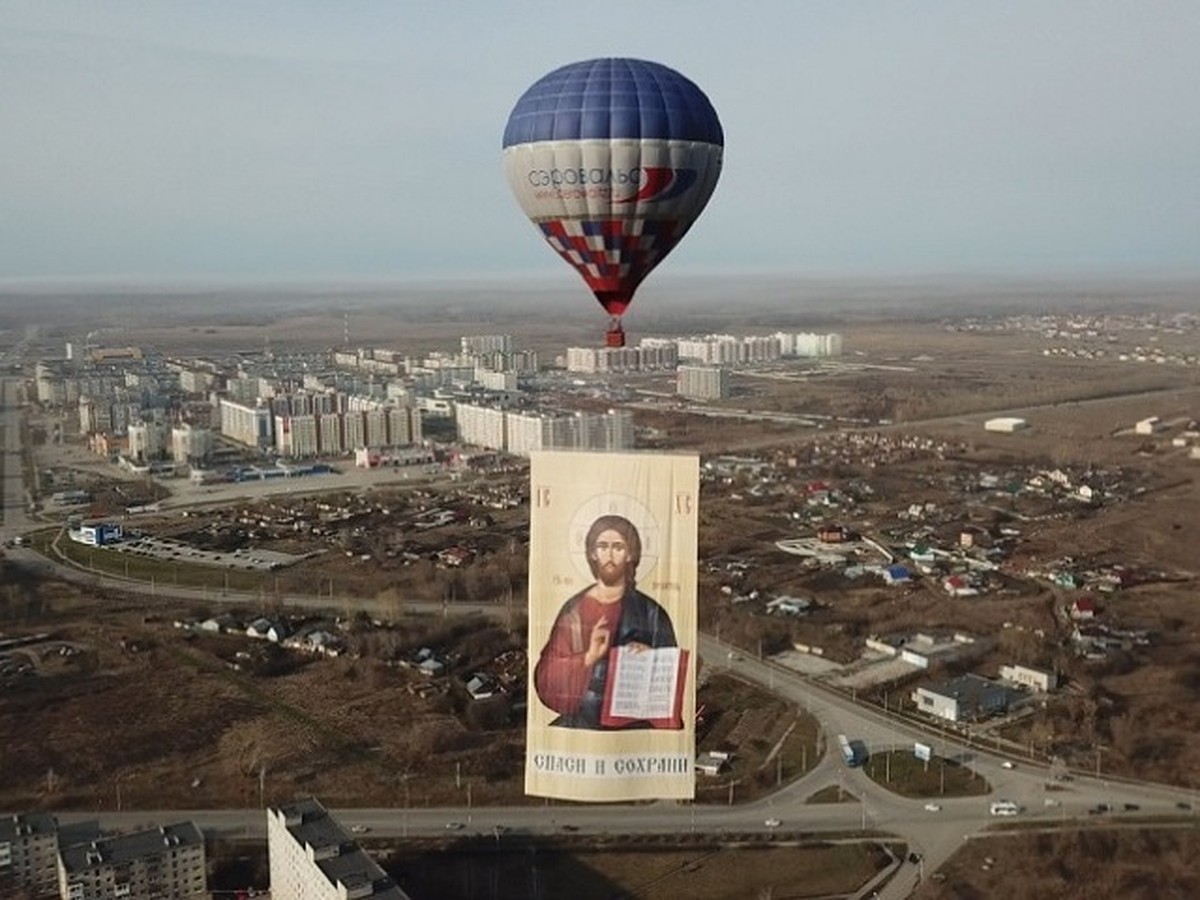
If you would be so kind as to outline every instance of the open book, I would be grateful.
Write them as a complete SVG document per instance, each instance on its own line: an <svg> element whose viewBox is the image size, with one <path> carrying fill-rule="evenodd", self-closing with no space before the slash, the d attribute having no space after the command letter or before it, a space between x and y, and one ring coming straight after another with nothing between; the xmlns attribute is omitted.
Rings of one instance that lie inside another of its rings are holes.
<svg viewBox="0 0 1200 900"><path fill-rule="evenodd" d="M676 647L638 649L628 646L617 646L609 651L608 675L601 711L600 722L603 727L618 728L637 723L664 729L683 729L683 703L689 651Z"/></svg>

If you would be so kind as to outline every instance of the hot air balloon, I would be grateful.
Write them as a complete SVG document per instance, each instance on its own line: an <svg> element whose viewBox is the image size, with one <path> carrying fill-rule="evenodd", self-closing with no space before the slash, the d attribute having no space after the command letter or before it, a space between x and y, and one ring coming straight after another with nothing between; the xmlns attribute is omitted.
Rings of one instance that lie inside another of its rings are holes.
<svg viewBox="0 0 1200 900"><path fill-rule="evenodd" d="M636 59L604 58L571 63L540 78L519 98L509 117L503 137L503 160L507 180L521 207L556 252L577 270L611 318L606 345L625 345L621 319L641 282L683 238L709 201L721 172L724 138L720 121L708 98L691 80L661 64Z"/></svg>

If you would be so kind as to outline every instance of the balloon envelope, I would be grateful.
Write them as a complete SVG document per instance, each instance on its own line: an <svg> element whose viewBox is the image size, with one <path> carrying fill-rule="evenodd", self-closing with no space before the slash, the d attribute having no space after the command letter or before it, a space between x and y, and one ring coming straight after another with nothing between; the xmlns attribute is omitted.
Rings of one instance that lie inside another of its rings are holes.
<svg viewBox="0 0 1200 900"><path fill-rule="evenodd" d="M551 72L532 85L515 104L504 132L503 155L506 178L520 205L555 250L578 271L606 310L615 317L623 314L639 284L688 231L711 197L721 170L724 139L720 122L708 98L693 82L666 66L642 60L614 58L576 62Z"/></svg>

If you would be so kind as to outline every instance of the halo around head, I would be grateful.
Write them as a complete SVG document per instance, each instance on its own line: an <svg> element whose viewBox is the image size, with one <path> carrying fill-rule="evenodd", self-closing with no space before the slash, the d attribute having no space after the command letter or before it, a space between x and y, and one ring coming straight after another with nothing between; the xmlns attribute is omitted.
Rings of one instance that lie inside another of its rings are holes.
<svg viewBox="0 0 1200 900"><path fill-rule="evenodd" d="M641 543L641 557L637 572L638 581L648 580L656 568L661 552L662 535L656 519L644 503L633 496L621 493L605 493L586 500L577 508L570 520L568 535L568 544L573 566L587 584L594 579L587 558L585 542L587 533L594 522L603 515L617 515L628 519L638 531Z"/></svg>

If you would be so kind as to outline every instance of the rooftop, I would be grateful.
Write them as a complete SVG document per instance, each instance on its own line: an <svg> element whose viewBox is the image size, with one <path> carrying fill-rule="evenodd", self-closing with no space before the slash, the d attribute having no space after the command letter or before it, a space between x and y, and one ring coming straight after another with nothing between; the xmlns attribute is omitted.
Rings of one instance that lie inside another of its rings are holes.
<svg viewBox="0 0 1200 900"><path fill-rule="evenodd" d="M99 865L118 865L140 859L160 855L168 850L183 847L204 847L204 836L193 822L185 822L93 841L61 848L61 855L63 864L68 873L82 872Z"/></svg>

